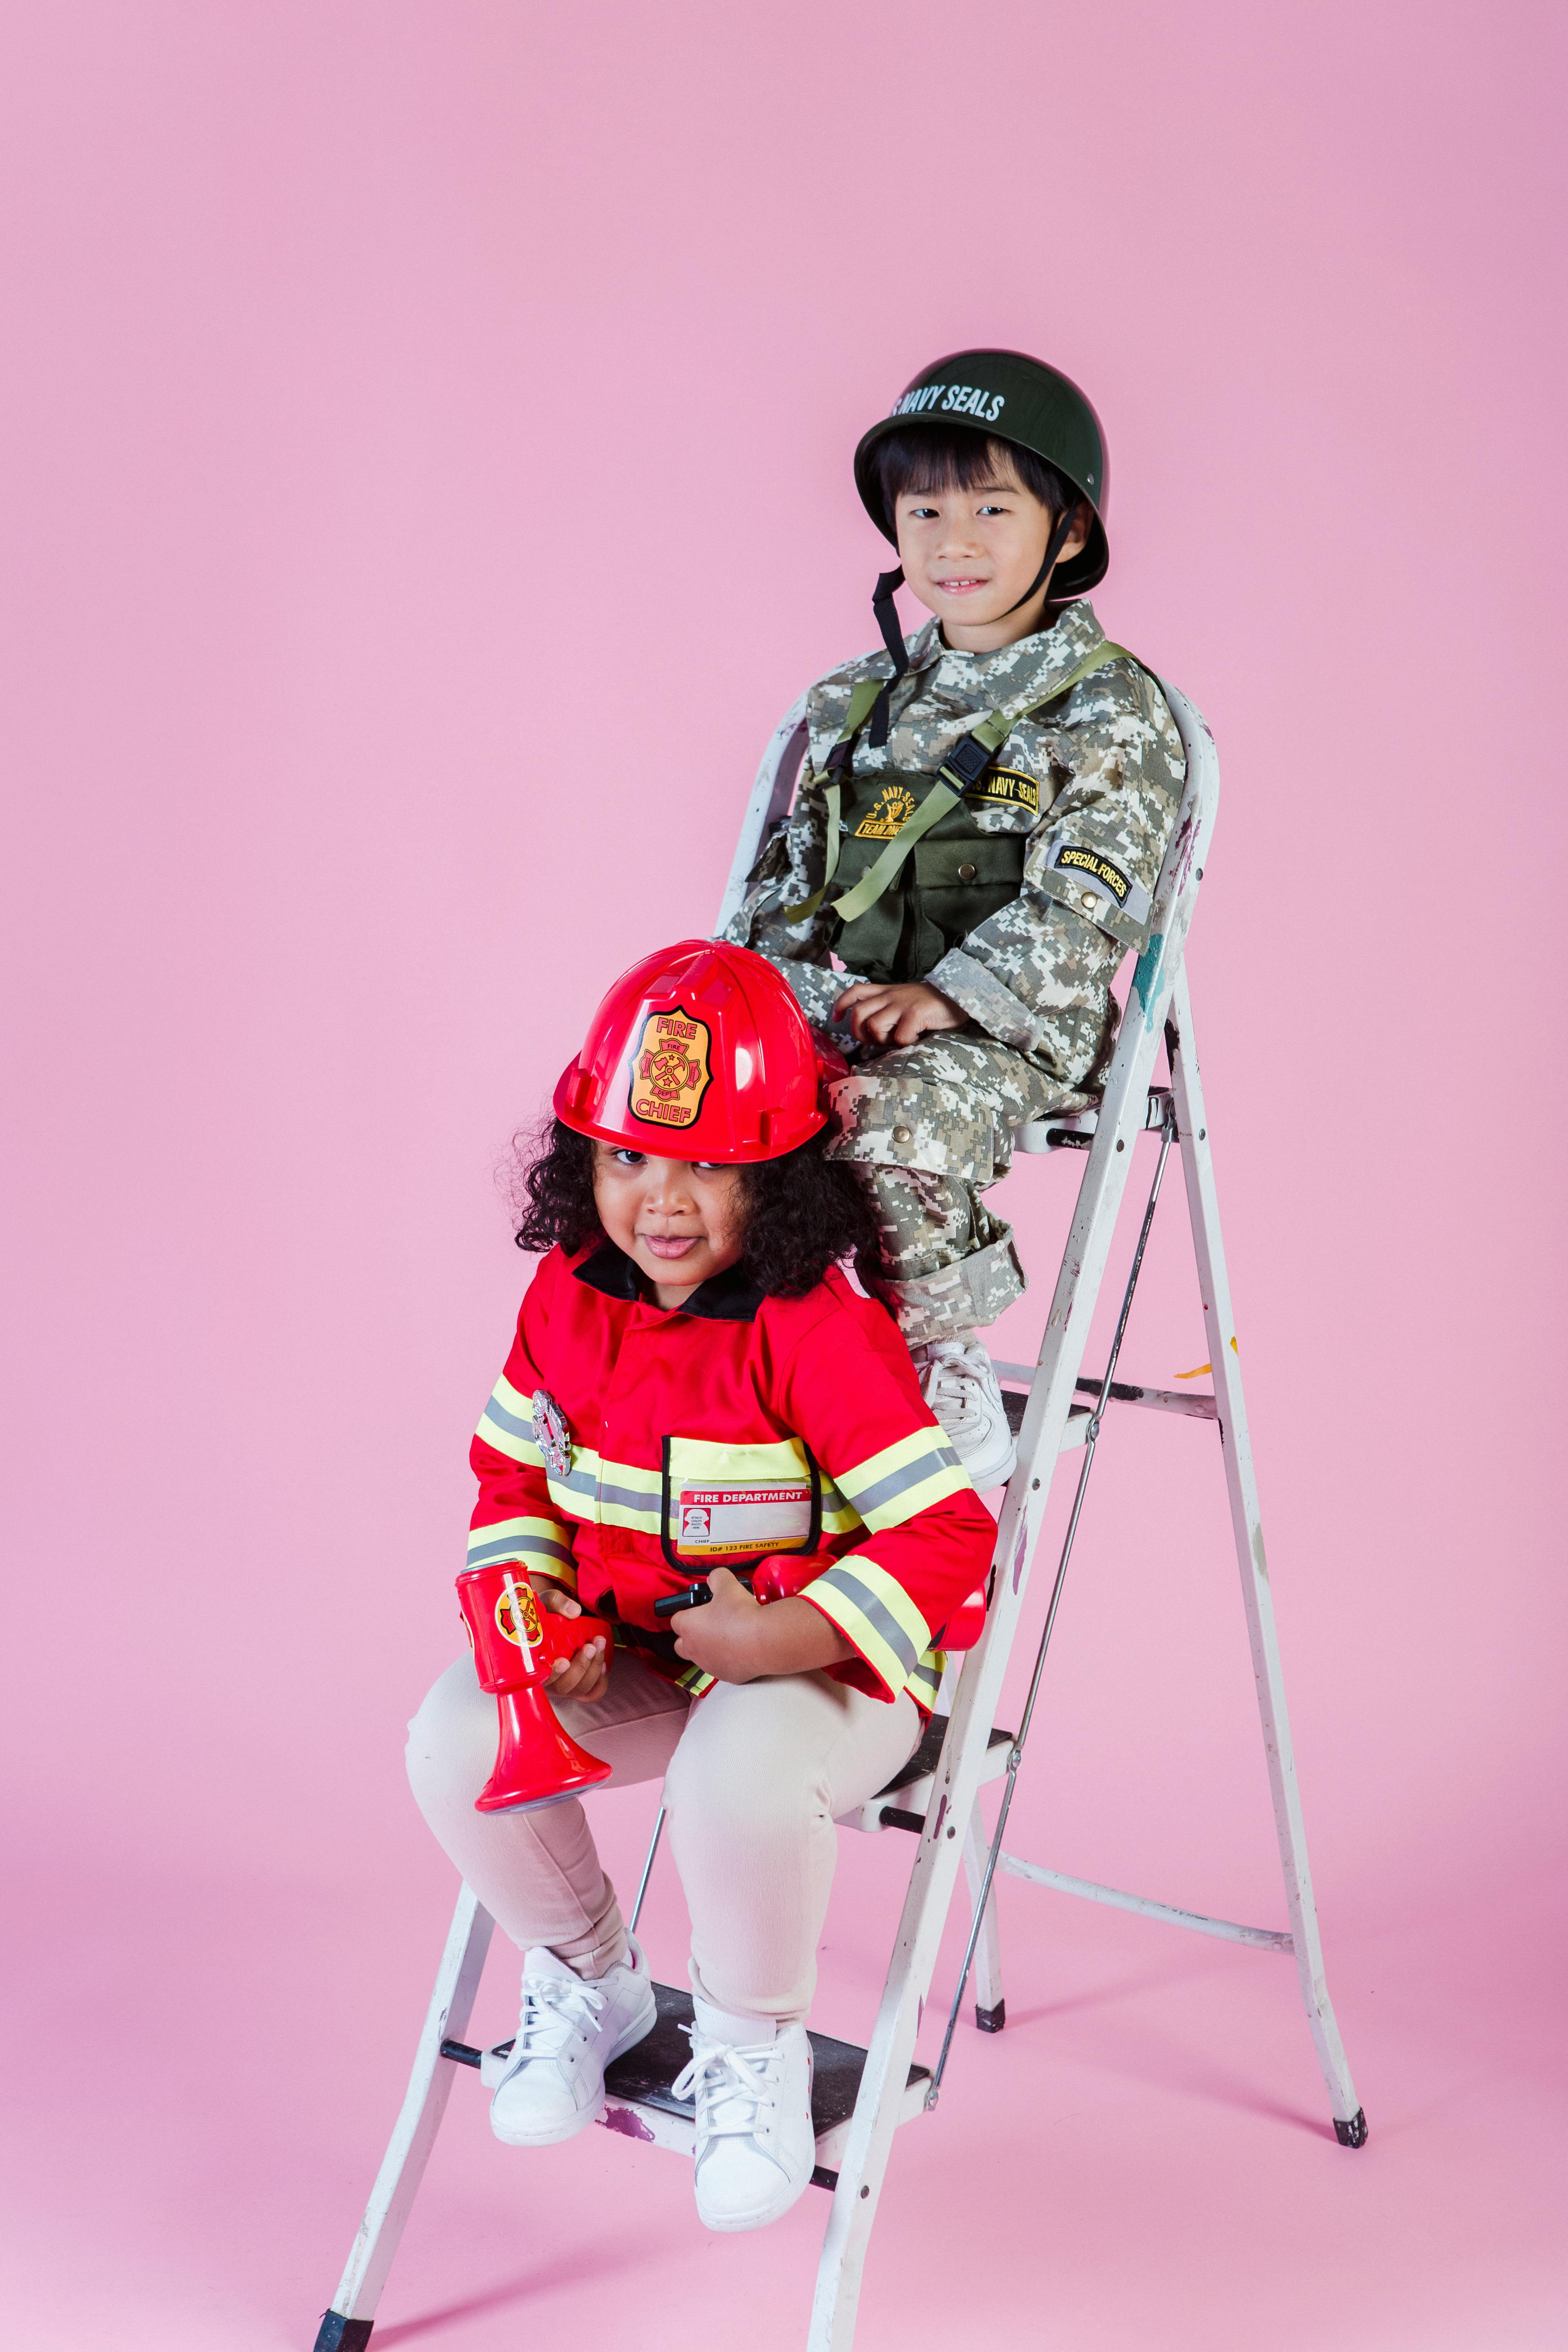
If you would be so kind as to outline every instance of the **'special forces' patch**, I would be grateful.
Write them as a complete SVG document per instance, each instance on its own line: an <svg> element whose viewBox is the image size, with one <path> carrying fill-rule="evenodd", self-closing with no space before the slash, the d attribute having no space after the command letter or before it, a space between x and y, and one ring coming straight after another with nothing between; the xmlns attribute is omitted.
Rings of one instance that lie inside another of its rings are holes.
<svg viewBox="0 0 1568 2352"><path fill-rule="evenodd" d="M668 1011L649 1013L633 1054L628 1105L634 1117L649 1125L678 1129L689 1128L696 1120L711 1077L710 1056L711 1035L708 1024L678 1005Z"/></svg>
<svg viewBox="0 0 1568 2352"><path fill-rule="evenodd" d="M1060 844L1050 863L1058 868L1080 873L1110 893L1120 906L1124 905L1132 888L1131 877L1101 853L1071 844Z"/></svg>
<svg viewBox="0 0 1568 2352"><path fill-rule="evenodd" d="M1020 772L1002 767L994 767L984 773L975 784L967 789L963 797L969 803L1022 807L1033 815L1038 814L1039 788L1037 780Z"/></svg>

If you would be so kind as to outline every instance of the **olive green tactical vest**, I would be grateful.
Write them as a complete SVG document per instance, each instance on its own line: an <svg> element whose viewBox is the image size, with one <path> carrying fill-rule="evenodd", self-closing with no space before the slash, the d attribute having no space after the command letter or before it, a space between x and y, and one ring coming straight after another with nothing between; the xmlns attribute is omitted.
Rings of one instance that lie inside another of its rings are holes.
<svg viewBox="0 0 1568 2352"><path fill-rule="evenodd" d="M885 983L920 981L985 919L1017 898L1022 891L1025 851L1032 825L1012 835L981 831L966 798L943 814L914 845L898 877L857 920L835 922L828 942L852 973ZM847 895L931 789L931 772L886 771L848 780L834 890Z"/></svg>

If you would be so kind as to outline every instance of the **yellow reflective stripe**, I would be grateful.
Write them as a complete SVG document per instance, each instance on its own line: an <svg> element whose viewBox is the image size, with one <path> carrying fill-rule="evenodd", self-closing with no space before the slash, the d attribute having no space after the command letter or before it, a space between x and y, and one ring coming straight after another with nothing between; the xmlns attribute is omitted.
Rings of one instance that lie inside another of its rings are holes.
<svg viewBox="0 0 1568 2352"><path fill-rule="evenodd" d="M928 1649L907 1678L906 1687L912 1697L929 1709L934 1706L947 1662L945 1651Z"/></svg>
<svg viewBox="0 0 1568 2352"><path fill-rule="evenodd" d="M727 1444L674 1435L669 1442L672 1484L748 1484L793 1483L809 1476L806 1450L798 1438L755 1444Z"/></svg>
<svg viewBox="0 0 1568 2352"><path fill-rule="evenodd" d="M942 1430L938 1426L920 1429L854 1466L835 1471L836 1481L873 1533L900 1525L950 1494L973 1490L968 1475Z"/></svg>
<svg viewBox="0 0 1568 2352"><path fill-rule="evenodd" d="M497 1382L478 1425L476 1434L499 1452L518 1462L531 1466L542 1466L542 1456L533 1440L531 1401L512 1387L503 1375Z"/></svg>
<svg viewBox="0 0 1568 2352"><path fill-rule="evenodd" d="M902 1584L863 1551L855 1551L835 1563L818 1581L842 1587L863 1614L877 1624L885 1641L903 1658L905 1673L911 1671L931 1643L932 1631Z"/></svg>
<svg viewBox="0 0 1568 2352"><path fill-rule="evenodd" d="M897 1580L859 1552L839 1561L803 1590L803 1594L837 1625L894 1695L906 1687L930 1642L930 1630L912 1601Z"/></svg>
<svg viewBox="0 0 1568 2352"><path fill-rule="evenodd" d="M473 1528L468 1536L467 1563L469 1570L509 1561L517 1561L574 1589L575 1572L568 1532L554 1519L521 1517Z"/></svg>
<svg viewBox="0 0 1568 2352"><path fill-rule="evenodd" d="M659 1528L662 1480L660 1472L577 1453L574 1458L573 1469L574 1477L581 1462L592 1463L596 1480L594 1515L601 1524L629 1528L657 1537Z"/></svg>

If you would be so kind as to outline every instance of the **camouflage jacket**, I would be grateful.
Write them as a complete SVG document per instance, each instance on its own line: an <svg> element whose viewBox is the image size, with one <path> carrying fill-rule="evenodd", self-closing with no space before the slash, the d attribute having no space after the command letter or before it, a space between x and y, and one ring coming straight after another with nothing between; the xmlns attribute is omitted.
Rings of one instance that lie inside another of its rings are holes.
<svg viewBox="0 0 1568 2352"><path fill-rule="evenodd" d="M1185 768L1179 735L1157 684L1133 662L1121 658L1092 673L1043 711L1019 719L963 807L978 834L1022 836L1018 895L983 918L921 975L960 1004L984 1032L1049 1067L1068 1085L1080 1084L1105 1055L1115 1023L1109 985L1124 950L1147 944L1150 901L1179 804ZM846 835L879 782L895 776L919 793L959 740L990 711L1022 711L1043 698L1105 639L1090 604L1068 604L1051 628L995 651L973 655L947 648L934 619L909 641L910 669L892 691L889 741L874 750L864 728L853 750L855 801L840 823ZM839 735L856 682L891 672L886 653L855 659L817 682L807 699L808 748L792 813L766 844L726 936L762 952L784 973L812 1023L827 1029L836 996L859 974L830 966L839 930L828 899L794 924L785 916L822 885L826 862L826 760Z"/></svg>

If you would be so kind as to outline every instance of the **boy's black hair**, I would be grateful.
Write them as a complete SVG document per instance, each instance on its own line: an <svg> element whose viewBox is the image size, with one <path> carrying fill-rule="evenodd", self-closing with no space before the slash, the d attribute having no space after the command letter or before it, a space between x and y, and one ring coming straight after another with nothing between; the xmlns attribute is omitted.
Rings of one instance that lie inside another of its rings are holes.
<svg viewBox="0 0 1568 2352"><path fill-rule="evenodd" d="M875 446L874 461L889 517L900 495L950 488L971 489L986 488L999 480L999 471L1010 467L1018 483L1058 516L1079 503L1083 495L1051 465L1023 446L968 428L918 424L889 434Z"/></svg>
<svg viewBox="0 0 1568 2352"><path fill-rule="evenodd" d="M745 1216L744 1267L765 1296L799 1296L811 1289L834 1264L849 1257L865 1289L880 1297L890 1279L870 1192L852 1166L826 1158L827 1129L790 1153L739 1167ZM520 1136L514 1144L514 1241L520 1249L541 1252L557 1244L568 1255L603 1236L593 1191L594 1142L554 1118L533 1135Z"/></svg>

